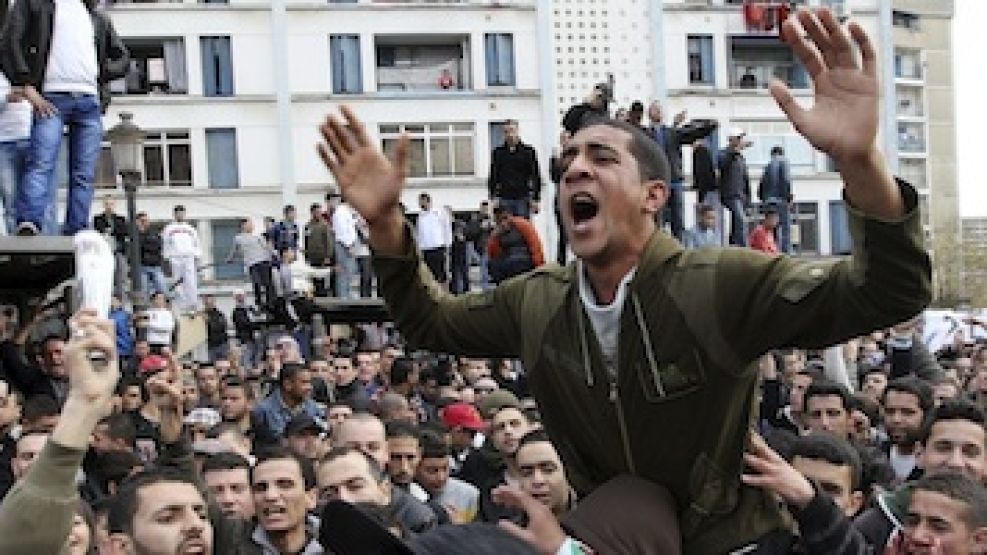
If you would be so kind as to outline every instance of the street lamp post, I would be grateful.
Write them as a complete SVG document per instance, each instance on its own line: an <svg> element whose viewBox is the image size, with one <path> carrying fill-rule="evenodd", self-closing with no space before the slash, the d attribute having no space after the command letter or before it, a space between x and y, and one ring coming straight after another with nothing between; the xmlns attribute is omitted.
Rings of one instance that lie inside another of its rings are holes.
<svg viewBox="0 0 987 555"><path fill-rule="evenodd" d="M143 150L144 132L132 122L134 114L127 112L119 113L121 121L107 132L107 137L111 145L111 151L116 171L121 175L127 203L129 226L129 257L131 288L131 299L135 316L139 313L138 307L143 308L144 297L141 286L139 246L139 236L136 221L136 196L137 188L140 183L143 166Z"/></svg>

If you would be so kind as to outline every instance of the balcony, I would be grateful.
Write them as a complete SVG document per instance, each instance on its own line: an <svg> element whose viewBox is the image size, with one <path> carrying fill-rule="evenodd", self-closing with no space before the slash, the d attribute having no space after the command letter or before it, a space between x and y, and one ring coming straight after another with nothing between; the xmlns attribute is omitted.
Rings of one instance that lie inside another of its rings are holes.
<svg viewBox="0 0 987 555"><path fill-rule="evenodd" d="M899 122L897 136L898 140L898 149L900 153L918 154L926 152L926 143L925 139L924 126L918 123L905 123Z"/></svg>
<svg viewBox="0 0 987 555"><path fill-rule="evenodd" d="M473 86L469 58L470 47L468 35L435 36L413 36L376 36L376 79L378 92L448 91L472 90Z"/></svg>
<svg viewBox="0 0 987 555"><path fill-rule="evenodd" d="M741 36L729 38L730 59L729 64L730 87L734 89L766 89L772 78L777 78L793 89L809 89L809 78L804 68L795 58L791 49L774 36Z"/></svg>
<svg viewBox="0 0 987 555"><path fill-rule="evenodd" d="M896 49L894 56L894 73L896 79L911 81L923 81L924 77L923 64L920 51L914 50Z"/></svg>
<svg viewBox="0 0 987 555"><path fill-rule="evenodd" d="M123 78L110 83L111 94L122 95L188 94L185 49L183 38L137 39L124 38L123 41L129 50L131 58L129 73Z"/></svg>
<svg viewBox="0 0 987 555"><path fill-rule="evenodd" d="M896 114L899 119L920 119L925 117L924 108L921 96L919 91L905 91L899 90L897 96L897 107Z"/></svg>

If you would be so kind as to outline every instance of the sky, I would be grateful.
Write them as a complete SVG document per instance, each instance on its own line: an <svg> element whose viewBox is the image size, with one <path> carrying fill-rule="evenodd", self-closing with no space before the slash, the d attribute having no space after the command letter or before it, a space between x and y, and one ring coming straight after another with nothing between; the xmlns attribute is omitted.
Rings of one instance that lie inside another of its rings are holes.
<svg viewBox="0 0 987 555"><path fill-rule="evenodd" d="M987 217L987 174L982 163L978 165L978 157L982 160L984 156L985 134L987 127L987 103L982 99L987 92L987 59L983 57L984 43L984 25L987 21L987 0L956 0L953 27L954 77L956 108L958 177L960 193L960 212L962 217Z"/></svg>

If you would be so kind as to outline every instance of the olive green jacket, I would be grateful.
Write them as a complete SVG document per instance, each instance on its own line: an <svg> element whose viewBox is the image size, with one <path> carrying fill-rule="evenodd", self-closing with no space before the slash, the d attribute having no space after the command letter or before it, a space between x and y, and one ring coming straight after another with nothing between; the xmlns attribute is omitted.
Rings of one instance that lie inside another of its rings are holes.
<svg viewBox="0 0 987 555"><path fill-rule="evenodd" d="M786 347L821 348L903 320L922 310L930 300L930 261L924 250L915 189L900 183L909 213L900 221L882 223L849 209L853 257L837 261L803 261L783 256L774 258L746 249L711 247L688 252L661 230L651 236L631 283L620 321L618 377L612 378L602 362L601 351L579 298L576 266L546 266L505 282L493 290L454 297L444 291L421 262L407 229L407 251L400 256L375 256L375 268L392 317L412 347L477 356L521 357L546 428L560 453L573 486L582 496L616 475L629 472L666 486L676 498L685 553L721 553L751 542L786 523L777 503L766 492L741 485L742 454L750 426L756 416L757 358L770 349Z"/></svg>

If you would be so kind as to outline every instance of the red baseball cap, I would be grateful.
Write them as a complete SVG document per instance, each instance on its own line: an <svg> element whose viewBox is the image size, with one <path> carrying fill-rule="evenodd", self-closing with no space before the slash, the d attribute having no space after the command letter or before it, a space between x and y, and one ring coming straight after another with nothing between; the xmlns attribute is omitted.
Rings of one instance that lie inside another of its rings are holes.
<svg viewBox="0 0 987 555"><path fill-rule="evenodd" d="M142 360L139 366L139 372L143 374L152 374L167 368L168 364L168 360L164 357L159 355L149 355Z"/></svg>
<svg viewBox="0 0 987 555"><path fill-rule="evenodd" d="M443 424L450 429L461 428L478 431L486 430L486 425L476 407L467 403L455 403L448 406L443 409L441 417Z"/></svg>

